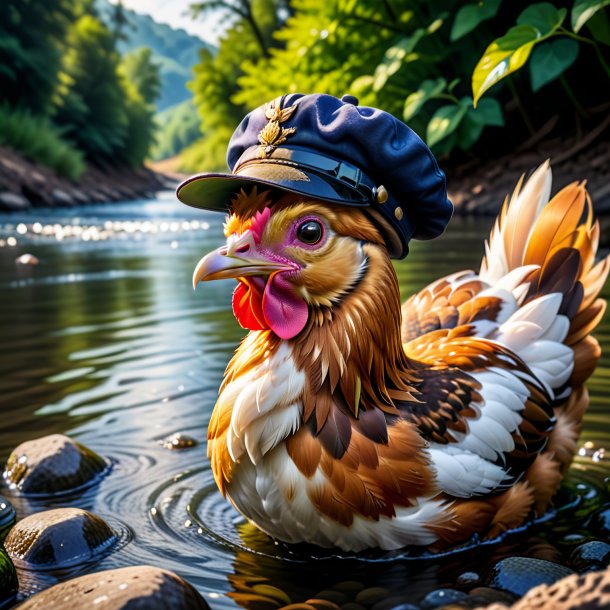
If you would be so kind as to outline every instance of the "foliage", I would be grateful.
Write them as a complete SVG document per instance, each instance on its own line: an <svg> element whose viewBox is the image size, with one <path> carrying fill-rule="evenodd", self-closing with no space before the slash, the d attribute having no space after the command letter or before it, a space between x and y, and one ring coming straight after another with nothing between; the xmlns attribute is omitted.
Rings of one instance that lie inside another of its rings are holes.
<svg viewBox="0 0 610 610"><path fill-rule="evenodd" d="M65 129L66 136L77 143L89 160L97 164L122 162L134 166L141 165L153 140L153 124L154 108L151 104L159 90L159 78L158 69L151 61L151 54L147 49L128 54L122 61L116 49L114 35L93 15L84 15L74 23L68 35L67 50L63 57L60 84L56 98L55 122Z"/></svg>
<svg viewBox="0 0 610 610"><path fill-rule="evenodd" d="M125 142L127 126L124 92L118 77L119 56L115 49L113 36L103 24L91 15L85 15L73 24L67 39L67 50L64 54L60 76L60 90L57 96L55 122L64 128L67 136L77 143L91 161L98 163L112 161Z"/></svg>
<svg viewBox="0 0 610 610"><path fill-rule="evenodd" d="M194 70L194 79L191 86L194 96L194 102L202 121L202 132L208 134L199 142L192 145L183 155L183 166L193 168L218 169L226 167L225 158L228 141L235 127L249 109L247 104L234 97L239 91L238 79L243 73L242 65L253 64L268 55L272 41L272 34L281 22L278 13L278 0L244 0L250 7L250 12L256 23L256 34L249 19L237 19L225 34L215 55L206 49L202 49L199 63Z"/></svg>
<svg viewBox="0 0 610 610"><path fill-rule="evenodd" d="M21 151L23 155L32 161L40 163L51 168L61 175L71 179L77 179L85 171L85 165L82 153L72 145L65 140L62 133L48 118L34 115L27 109L14 110L4 102L0 107L0 145L9 147Z"/></svg>
<svg viewBox="0 0 610 610"><path fill-rule="evenodd" d="M133 84L145 102L150 103L154 102L159 96L161 87L161 83L158 64L154 62L151 49L146 47L141 47L124 55L122 59L121 65L123 73L126 79Z"/></svg>
<svg viewBox="0 0 610 610"><path fill-rule="evenodd" d="M20 104L36 112L47 112L50 107L61 59L61 43L71 22L79 9L79 3L74 0L48 0L41 2L34 0L1 0L0 5L0 97L12 105Z"/></svg>
<svg viewBox="0 0 610 610"><path fill-rule="evenodd" d="M285 22L274 34L272 42L260 50L239 42L249 22L233 10L244 3L240 0L210 0L199 4L225 6L232 24L220 43L219 60L204 54L195 70L195 103L202 116L206 136L183 157L184 164L198 163L190 169L216 169L221 167L229 136L246 111L287 92L324 92L339 96L348 93L358 96L360 104L380 107L403 119L442 156L458 150L469 151L483 142L498 143L494 135L505 124L502 141L512 141L512 146L532 136L542 121L548 121L548 105L572 117L571 109L587 117L583 104L593 107L607 101L602 92L608 81L598 87L583 86L606 78L610 29L606 7L610 0L554 0L550 2L511 3L506 0L472 0L469 4L458 0L292 0ZM529 78L518 78L524 66L528 66Z"/></svg>
<svg viewBox="0 0 610 610"><path fill-rule="evenodd" d="M174 29L165 24L158 23L148 16L123 8L122 17L121 37L117 42L117 49L123 56L142 47L151 49L151 60L159 66L161 85L160 94L156 101L157 110L161 111L191 98L191 94L187 87L187 82L192 79L192 70L199 58L199 51L203 46L212 52L216 50L200 39L180 29ZM95 6L101 20L111 31L116 28L114 22L116 18L116 5L111 5L108 0L95 0Z"/></svg>
<svg viewBox="0 0 610 610"><path fill-rule="evenodd" d="M174 156L201 137L199 116L191 100L187 100L156 115L157 131L156 142L151 152L151 158L156 161Z"/></svg>
<svg viewBox="0 0 610 610"><path fill-rule="evenodd" d="M517 25L513 27L503 36L493 41L487 48L475 68L472 78L472 86L475 105L485 92L505 77L521 68L527 61L535 45L536 49L531 65L532 89L536 90L559 76L576 61L579 50L578 41L593 44L599 52L599 48L593 40L577 36L563 27L567 14L567 8L558 9L547 1L528 6L517 18ZM579 29L604 5L610 3L604 0L596 2L577 0L572 11L572 20L575 30ZM600 53L600 62L610 78L610 70ZM547 42L547 39L558 36L567 37Z"/></svg>

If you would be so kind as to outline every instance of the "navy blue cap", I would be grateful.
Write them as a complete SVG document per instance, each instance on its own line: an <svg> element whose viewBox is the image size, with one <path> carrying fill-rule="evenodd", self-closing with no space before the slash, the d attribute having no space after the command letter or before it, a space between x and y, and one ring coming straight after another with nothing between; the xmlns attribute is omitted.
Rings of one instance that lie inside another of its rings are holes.
<svg viewBox="0 0 610 610"><path fill-rule="evenodd" d="M409 239L431 239L441 234L451 218L453 207L447 197L445 176L429 148L409 127L387 112L374 108L359 106L356 97L346 96L340 99L324 94L288 94L251 111L236 129L229 144L227 159L231 174L207 173L191 177L178 187L177 196L182 202L195 207L213 210L230 209L231 197L242 188L253 185L261 185L349 206L365 207L382 232L391 256L399 259L407 255Z"/></svg>

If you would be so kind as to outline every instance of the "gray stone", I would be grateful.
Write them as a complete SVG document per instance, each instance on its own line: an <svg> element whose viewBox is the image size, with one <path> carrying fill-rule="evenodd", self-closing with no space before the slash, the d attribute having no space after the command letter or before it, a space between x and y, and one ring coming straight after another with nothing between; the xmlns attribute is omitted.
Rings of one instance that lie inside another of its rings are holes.
<svg viewBox="0 0 610 610"><path fill-rule="evenodd" d="M50 495L76 489L96 481L109 467L108 463L101 457L83 445L64 435L55 434L22 443L11 453L5 467L3 478L9 487L26 495Z"/></svg>
<svg viewBox="0 0 610 610"><path fill-rule="evenodd" d="M4 192L0 192L0 209L15 210L23 210L29 208L31 204L29 200L25 196L15 193L6 191Z"/></svg>
<svg viewBox="0 0 610 610"><path fill-rule="evenodd" d="M569 559L569 563L576 571L581 572L594 569L598 570L607 566L610 561L610 545L601 541L589 541L575 548L571 554Z"/></svg>
<svg viewBox="0 0 610 610"><path fill-rule="evenodd" d="M118 536L102 518L87 511L75 508L59 508L33 514L18 522L9 532L4 542L5 548L12 560L28 567L51 569L71 566L98 558L117 541Z"/></svg>
<svg viewBox="0 0 610 610"><path fill-rule="evenodd" d="M592 572L582 575L574 574L566 577L551 585L541 585L530 591L526 595L511 606L509 610L604 610L610 607L610 569L598 572ZM489 606L485 606L484 610L506 610L506 605L494 604Z"/></svg>
<svg viewBox="0 0 610 610"><path fill-rule="evenodd" d="M451 604L455 604L463 601L468 598L467 594L458 590L447 588L441 588L433 591L427 594L419 604L423 610L430 610Z"/></svg>
<svg viewBox="0 0 610 610"><path fill-rule="evenodd" d="M191 448L196 446L199 444L197 440L190 436L185 434L179 433L175 433L163 439L160 443L164 448L171 450L179 450Z"/></svg>
<svg viewBox="0 0 610 610"><path fill-rule="evenodd" d="M209 606L197 591L188 583L172 572L152 566L135 566L90 574L61 583L39 593L18 606L18 610L89 610L93 608L99 610L208 610Z"/></svg>
<svg viewBox="0 0 610 610"><path fill-rule="evenodd" d="M76 204L75 199L70 194L63 190L57 188L52 190L51 197L53 205L60 207L61 206L65 206L70 207Z"/></svg>
<svg viewBox="0 0 610 610"><path fill-rule="evenodd" d="M561 565L544 560L527 557L509 557L498 562L491 570L486 579L487 586L503 590L521 597L531 589L542 584L551 584L573 573L571 570Z"/></svg>

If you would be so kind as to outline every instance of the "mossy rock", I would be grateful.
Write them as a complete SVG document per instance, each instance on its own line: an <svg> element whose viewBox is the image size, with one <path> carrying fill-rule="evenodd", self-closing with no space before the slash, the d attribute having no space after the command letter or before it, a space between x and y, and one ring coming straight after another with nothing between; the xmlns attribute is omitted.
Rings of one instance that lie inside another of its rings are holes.
<svg viewBox="0 0 610 610"><path fill-rule="evenodd" d="M15 568L10 558L0 544L0 606L6 602L14 598L18 589L18 582Z"/></svg>

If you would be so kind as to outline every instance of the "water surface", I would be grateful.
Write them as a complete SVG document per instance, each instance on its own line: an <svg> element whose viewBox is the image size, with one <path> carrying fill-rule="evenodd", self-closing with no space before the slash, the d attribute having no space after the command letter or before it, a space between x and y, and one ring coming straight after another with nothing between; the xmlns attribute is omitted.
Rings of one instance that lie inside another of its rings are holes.
<svg viewBox="0 0 610 610"><path fill-rule="evenodd" d="M4 461L13 447L25 440L56 432L66 432L113 461L111 473L97 486L80 495L41 502L12 499L21 517L43 508L72 505L95 511L123 531L122 546L93 565L84 565L71 574L144 563L170 568L193 583L214 608L265 608L306 600L326 589L350 599L363 588L383 588L386 595L414 602L438 586L454 586L458 575L469 570L481 574L499 558L516 554L561 561L576 542L588 539L587 518L608 500L606 490L607 463L598 454L577 458L566 484L566 502L577 500L558 515L495 544L434 560L395 554L368 553L357 557L342 557L309 548L292 548L275 543L246 523L217 493L205 453L206 429L226 364L243 333L230 312L233 281L214 282L192 291L191 274L200 256L222 243L222 216L185 208L168 195L156 200L65 210L34 210L27 214L0 216L0 283L2 298L2 354L0 358L0 459ZM478 267L491 220L464 221L456 218L447 234L437 241L413 243L409 257L396 265L404 298L436 278L457 270ZM606 315L596 333L606 352L590 384L591 402L582 437L597 447L607 446L610 429L608 390L610 383L610 322ZM158 442L174 432L189 434L202 444L183 451L169 451ZM67 574L37 576L20 574L24 595ZM39 265L17 265L15 259L26 252L39 258Z"/></svg>

